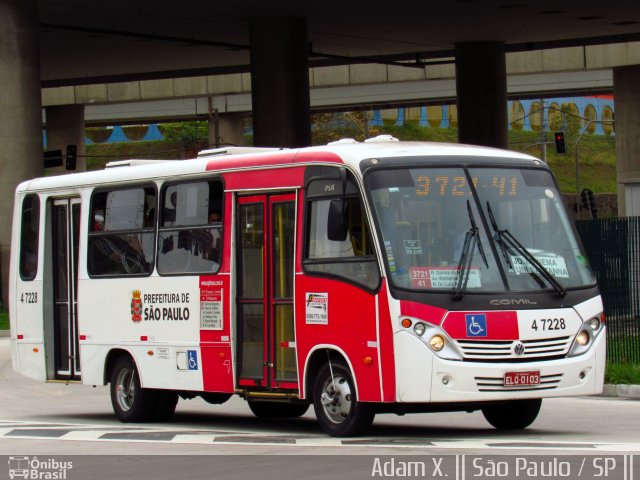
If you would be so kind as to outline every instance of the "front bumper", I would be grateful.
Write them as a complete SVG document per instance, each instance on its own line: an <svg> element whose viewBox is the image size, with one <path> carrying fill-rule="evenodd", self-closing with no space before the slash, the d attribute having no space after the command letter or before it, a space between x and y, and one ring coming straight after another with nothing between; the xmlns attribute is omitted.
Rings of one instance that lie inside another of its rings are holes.
<svg viewBox="0 0 640 480"><path fill-rule="evenodd" d="M440 359L423 343L412 336L403 332L396 334L396 355L401 352L401 358L411 357L414 362L397 362L396 391L396 401L401 402L477 402L532 398L541 398L598 394L602 392L606 357L606 331L602 331L595 340L590 349L583 355L553 360L516 363L512 362L466 362ZM524 372L527 371L540 371L541 383L535 386L511 387L504 386L503 378L506 372Z"/></svg>

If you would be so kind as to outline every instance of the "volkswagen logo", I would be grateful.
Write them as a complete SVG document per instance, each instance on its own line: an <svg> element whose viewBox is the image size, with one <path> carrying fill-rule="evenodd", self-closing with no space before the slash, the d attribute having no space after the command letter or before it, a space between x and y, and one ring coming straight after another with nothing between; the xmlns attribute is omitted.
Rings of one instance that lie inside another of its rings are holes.
<svg viewBox="0 0 640 480"><path fill-rule="evenodd" d="M522 356L525 352L525 347L523 343L519 342L514 346L514 353L519 356Z"/></svg>

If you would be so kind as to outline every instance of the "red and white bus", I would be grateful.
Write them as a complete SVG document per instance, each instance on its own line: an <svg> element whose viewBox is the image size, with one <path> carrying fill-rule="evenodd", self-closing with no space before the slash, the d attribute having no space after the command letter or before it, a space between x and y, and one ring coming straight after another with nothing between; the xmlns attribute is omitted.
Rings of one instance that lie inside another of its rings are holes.
<svg viewBox="0 0 640 480"><path fill-rule="evenodd" d="M11 340L14 370L40 381L75 381L90 385L110 385L114 414L124 422L155 421L170 419L178 400L200 397L211 403L222 403L235 393L243 397L257 417L293 417L302 415L312 403L320 426L331 436L356 435L370 426L376 413L480 410L495 428L526 428L537 416L542 398L594 394L602 391L605 360L605 324L599 291L549 168L534 157L495 149L457 145L400 142L386 136L359 143L348 139L325 146L291 150L205 151L195 160L150 163L137 161L117 162L118 168L30 180L18 186L15 198L10 289Z"/></svg>

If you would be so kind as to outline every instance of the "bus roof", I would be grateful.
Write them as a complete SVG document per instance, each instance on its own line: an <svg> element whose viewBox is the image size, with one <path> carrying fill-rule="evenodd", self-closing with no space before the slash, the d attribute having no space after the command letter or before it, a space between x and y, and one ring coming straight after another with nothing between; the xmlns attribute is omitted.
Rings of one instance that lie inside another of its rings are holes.
<svg viewBox="0 0 640 480"><path fill-rule="evenodd" d="M279 166L306 165L315 163L328 164L345 164L357 171L362 160L371 158L430 157L467 157L464 161L473 162L476 158L479 163L485 158L500 158L518 160L524 163L540 162L535 157L511 151L493 148L467 145L429 142L401 142L386 135L360 142L348 138L322 146L293 149L243 149L237 155L232 148L226 153L210 155L205 151L197 159L166 161L125 161L117 162L119 167L102 170L39 178L22 182L16 192L58 189L149 180L167 178L177 178L206 172L271 168Z"/></svg>

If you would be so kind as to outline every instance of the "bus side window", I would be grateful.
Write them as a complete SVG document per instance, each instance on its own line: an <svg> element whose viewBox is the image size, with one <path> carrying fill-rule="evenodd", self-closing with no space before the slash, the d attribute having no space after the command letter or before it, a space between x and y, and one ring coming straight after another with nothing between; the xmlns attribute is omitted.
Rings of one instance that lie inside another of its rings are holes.
<svg viewBox="0 0 640 480"><path fill-rule="evenodd" d="M353 195L344 199L346 203L344 210L345 238L338 238L330 233L330 218L332 210L332 203L336 199L315 199L307 203L307 214L308 236L304 267L306 272L339 277L370 290L376 289L379 284L379 271L375 256L369 227L360 198Z"/></svg>
<svg viewBox="0 0 640 480"><path fill-rule="evenodd" d="M33 193L25 197L22 204L21 226L20 269L20 275L23 280L33 280L37 273L39 238L39 216L40 206L39 197Z"/></svg>
<svg viewBox="0 0 640 480"><path fill-rule="evenodd" d="M153 271L155 230L156 192L154 187L138 187L94 192L91 202L90 216L90 229L88 243L88 272L92 276L148 275Z"/></svg>
<svg viewBox="0 0 640 480"><path fill-rule="evenodd" d="M158 237L158 272L163 275L180 274L215 273L220 269L222 244L222 210L223 188L220 181L196 181L165 184L162 191L160 205L161 216Z"/></svg>

